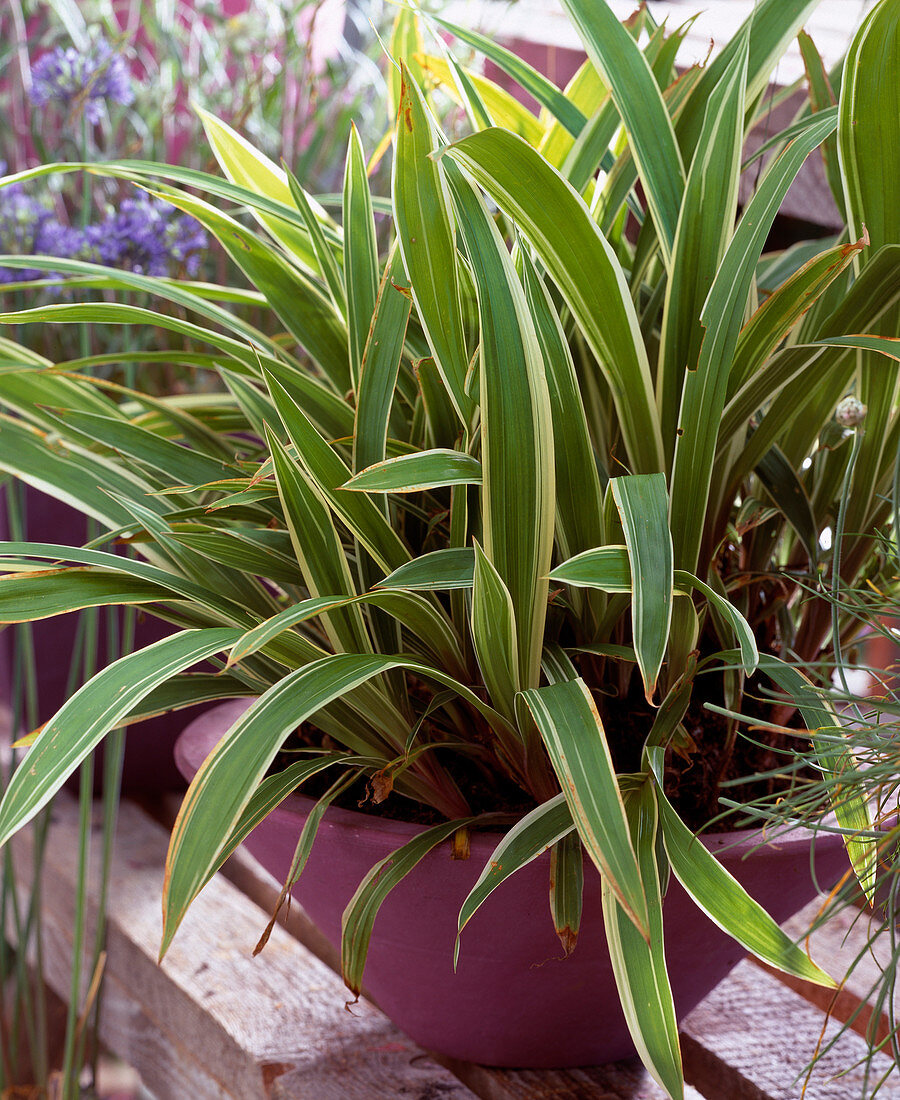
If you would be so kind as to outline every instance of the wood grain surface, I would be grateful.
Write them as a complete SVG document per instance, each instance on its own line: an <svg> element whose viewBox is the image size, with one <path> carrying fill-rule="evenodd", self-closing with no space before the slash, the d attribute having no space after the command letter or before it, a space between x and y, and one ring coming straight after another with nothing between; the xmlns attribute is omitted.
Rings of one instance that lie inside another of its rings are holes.
<svg viewBox="0 0 900 1100"><path fill-rule="evenodd" d="M283 929L276 927L265 951L254 960L250 953L268 917L220 875L196 900L161 967L156 962L161 926L160 899L167 832L132 803L122 803L117 848L112 877L104 1010L101 1017L101 1040L133 1065L158 1100L249 1100L271 1096L293 1100L361 1100L376 1097L472 1099L472 1093L448 1071L434 1063L374 1007L362 1001L349 1014L345 994L332 972ZM73 799L63 794L57 801L44 870L47 982L63 996L69 985L78 813ZM26 829L13 844L17 880L27 890L31 872L31 835Z"/></svg>
<svg viewBox="0 0 900 1100"><path fill-rule="evenodd" d="M556 1071L505 1070L439 1060L422 1051L364 999L347 1012L345 990L335 972L336 954L298 906L284 913L265 951L254 960L250 954L280 886L243 852L210 884L194 904L162 967L156 961L161 925L160 899L167 830L143 809L127 801L122 804L113 873L101 1040L137 1069L158 1100L475 1100L664 1100L664 1094L636 1059L602 1067ZM837 1019L827 1020L822 992L801 982L799 991L747 960L683 1021L682 1037L688 1100L851 1100L864 1096L864 1039L851 1031L841 1036L806 1078L805 1070L821 1042L828 1042L841 1026ZM61 996L68 995L76 873L77 805L64 793L57 802L45 864L45 980ZM867 925L850 909L813 936L814 955L838 976L866 941ZM884 948L876 944L842 991L850 1008L865 998L885 959ZM25 890L31 887L31 835L27 829L13 843L16 878ZM878 1100L900 1100L899 1075L882 1086ZM816 912L813 906L787 926L799 938ZM878 1076L892 1065L884 1054L873 1061Z"/></svg>

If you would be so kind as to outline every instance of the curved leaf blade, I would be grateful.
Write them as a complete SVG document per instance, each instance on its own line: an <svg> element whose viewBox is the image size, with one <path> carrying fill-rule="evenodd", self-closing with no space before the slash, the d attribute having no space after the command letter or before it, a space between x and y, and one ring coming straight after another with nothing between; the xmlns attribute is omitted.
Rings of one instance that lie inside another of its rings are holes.
<svg viewBox="0 0 900 1100"><path fill-rule="evenodd" d="M482 464L474 457L463 452L446 449L433 449L378 462L361 471L348 480L341 488L354 491L406 493L454 485L480 484L482 480Z"/></svg>
<svg viewBox="0 0 900 1100"><path fill-rule="evenodd" d="M524 691L523 695L541 734L567 801L571 814L586 849L630 920L646 940L649 934L647 903L619 787L602 723L587 686L580 678Z"/></svg>
<svg viewBox="0 0 900 1100"><path fill-rule="evenodd" d="M611 479L610 485L623 527L630 565L633 591L632 614L634 645L647 699L651 704L667 644L672 614L673 580L673 562L672 539L668 523L668 499L665 476L661 474L631 475Z"/></svg>
<svg viewBox="0 0 900 1100"><path fill-rule="evenodd" d="M29 753L26 763L13 774L0 803L0 846L46 805L81 762L112 728L118 725L154 688L189 667L229 647L240 634L230 627L183 631L124 657L105 668L71 697L48 723Z"/></svg>

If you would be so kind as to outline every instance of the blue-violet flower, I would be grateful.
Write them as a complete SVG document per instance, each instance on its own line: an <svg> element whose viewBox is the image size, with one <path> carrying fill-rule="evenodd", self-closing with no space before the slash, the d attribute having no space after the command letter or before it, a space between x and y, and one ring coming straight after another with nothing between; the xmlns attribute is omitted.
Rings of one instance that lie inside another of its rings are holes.
<svg viewBox="0 0 900 1100"><path fill-rule="evenodd" d="M96 125L102 118L104 104L111 101L126 105L133 103L134 95L127 65L121 55L115 52L105 38L98 38L85 50L58 47L42 56L32 67L31 100L35 106L45 106L51 103L59 103L66 109L81 108L88 122Z"/></svg>

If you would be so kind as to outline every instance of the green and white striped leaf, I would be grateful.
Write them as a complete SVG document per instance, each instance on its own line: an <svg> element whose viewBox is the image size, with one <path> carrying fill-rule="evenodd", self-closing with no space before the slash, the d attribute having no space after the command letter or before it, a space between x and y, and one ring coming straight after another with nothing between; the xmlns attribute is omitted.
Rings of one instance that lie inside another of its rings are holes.
<svg viewBox="0 0 900 1100"><path fill-rule="evenodd" d="M454 967L458 961L461 935L468 922L494 890L511 875L537 858L568 834L574 833L575 826L564 794L561 793L528 813L509 830L494 850L475 884L461 907L458 920L458 932L454 954Z"/></svg>
<svg viewBox="0 0 900 1100"><path fill-rule="evenodd" d="M306 586L313 597L327 595L330 599L355 597L357 593L339 534L335 528L330 510L311 484L305 471L296 464L275 437L269 432L268 443L275 472L276 481L291 539ZM322 616L322 623L332 645L337 651L366 652L373 648L360 609L352 604L345 604Z"/></svg>
<svg viewBox="0 0 900 1100"><path fill-rule="evenodd" d="M25 765L16 770L9 782L0 805L0 846L46 805L77 767L111 729L115 727L156 687L175 675L232 645L239 635L233 628L183 631L115 661L72 695L45 727L29 754Z"/></svg>
<svg viewBox="0 0 900 1100"><path fill-rule="evenodd" d="M858 237L868 233L870 256L883 246L900 243L900 220L895 185L900 169L900 125L894 92L900 77L900 5L894 0L883 0L872 9L852 41L844 66L839 107L838 150L850 233ZM867 407L865 428L854 474L854 491L847 504L846 531L866 533L880 506L877 486L894 456L891 429L897 425L897 407L900 394L900 367L888 368L868 353L857 357L858 378L857 395ZM893 308L871 331L879 335L896 336L900 330L900 307ZM844 549L847 561L851 543Z"/></svg>
<svg viewBox="0 0 900 1100"><path fill-rule="evenodd" d="M670 1098L683 1098L683 1074L676 1016L664 953L662 898L657 860L657 806L652 784L647 778L637 790L626 791L624 800L647 899L650 936L648 944L630 921L605 882L602 895L604 924L616 983L629 1031L644 1065Z"/></svg>
<svg viewBox="0 0 900 1100"><path fill-rule="evenodd" d="M586 118L570 97L561 92L551 81L510 50L491 39L473 30L450 22L435 13L429 17L447 30L456 38L477 50L515 81L534 98L576 138L586 123Z"/></svg>
<svg viewBox="0 0 900 1100"><path fill-rule="evenodd" d="M286 173L229 126L194 103L194 109L200 118L209 143L224 174L234 183L277 202L286 207L294 208ZM251 205L254 216L289 252L296 260L312 272L318 272L316 257L307 233L295 223L291 223ZM327 225L331 220L321 206L308 196L311 205L317 216Z"/></svg>
<svg viewBox="0 0 900 1100"><path fill-rule="evenodd" d="M475 563L474 548L460 547L441 550L421 555L391 573L375 586L379 588L393 588L417 591L433 591L467 589L473 586Z"/></svg>
<svg viewBox="0 0 900 1100"><path fill-rule="evenodd" d="M490 116L491 123L517 133L531 145L536 147L544 139L545 131L539 120L508 91L479 73L457 64L457 68L462 70ZM460 106L466 106L449 61L431 54L422 58L422 66L435 83L439 84Z"/></svg>
<svg viewBox="0 0 900 1100"><path fill-rule="evenodd" d="M649 936L647 905L636 855L632 845L625 811L603 726L587 686L580 678L525 691L523 695L539 729L568 804L572 819L588 853L626 913L644 938Z"/></svg>
<svg viewBox="0 0 900 1100"><path fill-rule="evenodd" d="M584 551L553 569L549 575L550 580L558 581L578 587L594 587L609 593L631 593L631 567L626 546L609 545Z"/></svg>
<svg viewBox="0 0 900 1100"><path fill-rule="evenodd" d="M632 578L632 618L634 645L647 699L651 704L667 644L672 612L673 572L672 539L668 524L668 498L664 474L632 475L611 479L610 485L624 531Z"/></svg>
<svg viewBox="0 0 900 1100"><path fill-rule="evenodd" d="M455 228L451 219L449 197L440 167L430 156L437 144L436 132L419 89L404 69L397 133L393 180L393 194L395 221L400 250L418 315L448 394L463 425L469 422L472 404L464 388L469 359L465 338L455 240Z"/></svg>
<svg viewBox="0 0 900 1100"><path fill-rule="evenodd" d="M552 920L566 957L574 951L580 930L582 915L584 865L583 847L579 834L574 829L556 842L551 849L550 893L550 908Z"/></svg>
<svg viewBox="0 0 900 1100"><path fill-rule="evenodd" d="M518 631L518 680L524 687L538 684L548 592L547 574L551 562L555 514L553 440L549 395L540 346L526 299L505 244L483 200L452 161L446 169L476 290L480 323L479 386L481 422L482 504L484 550L511 595Z"/></svg>
<svg viewBox="0 0 900 1100"><path fill-rule="evenodd" d="M358 473L341 487L347 490L384 493L407 493L454 485L482 484L482 465L476 458L463 452L444 449L435 449L401 456L377 463Z"/></svg>
<svg viewBox="0 0 900 1100"><path fill-rule="evenodd" d="M350 478L351 472L337 453L320 434L297 402L275 378L266 373L265 377L275 405L307 476L317 492L333 512L343 520L383 571L387 573L409 560L409 552L380 509L366 495L342 492L341 488Z"/></svg>
<svg viewBox="0 0 900 1100"><path fill-rule="evenodd" d="M663 469L663 450L649 365L636 313L620 263L579 195L539 154L520 139L504 131L491 128L468 137L448 148L446 155L459 162L521 230L556 283L602 369L610 387L627 451L636 472L654 472ZM522 187L522 179L529 179L529 187Z"/></svg>
<svg viewBox="0 0 900 1100"><path fill-rule="evenodd" d="M545 286L527 252L523 248L519 256L529 309L533 317L546 371L552 421L556 429L553 434L556 494L556 539L561 555L566 558L603 543L602 494L583 401L570 349L558 316Z"/></svg>
<svg viewBox="0 0 900 1100"><path fill-rule="evenodd" d="M657 789L661 833L672 870L686 891L709 918L754 955L782 971L827 987L834 987L836 983L809 958L804 950L793 941L682 822L662 792Z"/></svg>
<svg viewBox="0 0 900 1100"><path fill-rule="evenodd" d="M427 600L409 591L383 589L348 598L318 597L303 601L278 613L245 633L232 648L228 661L229 666L264 648L286 631L321 614L353 603L372 604L392 616L418 638L421 646L452 674L462 679L467 678L458 636L445 615ZM2 583L0 583L0 601L2 601Z"/></svg>
<svg viewBox="0 0 900 1100"><path fill-rule="evenodd" d="M514 722L514 697L520 688L517 629L514 609L511 597L499 573L476 540L475 545L475 564L472 593L471 628L475 652L489 696L496 707Z"/></svg>
<svg viewBox="0 0 900 1100"><path fill-rule="evenodd" d="M379 283L379 263L373 210L364 154L355 124L351 129L345 168L343 199L344 231L344 273L349 339L350 371L353 390L358 390L363 356L377 300Z"/></svg>
<svg viewBox="0 0 900 1100"><path fill-rule="evenodd" d="M711 288L701 318L705 331L697 369L689 373L685 381L670 489L670 518L676 566L696 572L699 556L718 433L726 396L728 378L752 279L768 231L783 198L807 156L835 128L833 119L813 119L805 132L790 143L768 169L752 199L748 203Z"/></svg>
<svg viewBox="0 0 900 1100"><path fill-rule="evenodd" d="M404 285L405 274L397 251L393 250L387 262L379 287L370 329L364 346L353 430L353 469L358 471L385 459L390 417L395 409L395 392L411 309L411 302L408 290ZM308 412L306 405L301 402L301 407Z"/></svg>
<svg viewBox="0 0 900 1100"><path fill-rule="evenodd" d="M627 548L620 546L607 546L584 552L554 568L549 579L581 587L595 587L610 593L631 593L631 568ZM754 636L748 623L738 610L711 587L686 571L673 570L673 592L683 594L697 590L711 603L731 627L740 646L742 661L749 675L755 669L759 656Z"/></svg>
<svg viewBox="0 0 900 1100"><path fill-rule="evenodd" d="M227 216L205 201L170 188L156 194L193 217L217 239L233 261L265 296L266 301L339 392L345 392L350 382L347 335L343 320L319 285L284 260L278 251L259 239L236 220Z"/></svg>
<svg viewBox="0 0 900 1100"><path fill-rule="evenodd" d="M406 844L375 864L360 884L342 915L341 958L342 976L346 985L357 997L361 989L366 957L373 927L379 909L389 892L418 865L427 854L458 831L474 823L478 818L470 817L440 824L419 834Z"/></svg>
<svg viewBox="0 0 900 1100"><path fill-rule="evenodd" d="M629 137L630 148L634 157L653 217L665 263L670 264L685 184L684 168L669 114L656 80L646 59L633 38L615 16L605 0L563 0L564 5L591 58L608 86Z"/></svg>
<svg viewBox="0 0 900 1100"><path fill-rule="evenodd" d="M0 623L30 622L90 607L129 604L142 604L172 600L173 592L151 581L118 572L90 567L71 567L58 569L41 569L22 574L10 574L0 577Z"/></svg>
<svg viewBox="0 0 900 1100"><path fill-rule="evenodd" d="M744 95L747 72L748 36L746 32L731 62L710 97L697 149L692 159L673 243L673 259L666 289L661 339L661 362L657 376L657 392L665 438L672 447L685 372L696 367L704 334L700 322L703 306L731 236L737 208L745 104Z"/></svg>

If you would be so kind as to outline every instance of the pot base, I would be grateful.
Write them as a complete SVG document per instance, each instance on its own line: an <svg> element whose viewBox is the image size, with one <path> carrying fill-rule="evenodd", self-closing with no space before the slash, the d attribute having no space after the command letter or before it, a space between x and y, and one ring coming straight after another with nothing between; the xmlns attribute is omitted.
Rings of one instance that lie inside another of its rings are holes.
<svg viewBox="0 0 900 1100"><path fill-rule="evenodd" d="M363 981L385 1013L422 1047L456 1059L509 1068L561 1068L600 1064L635 1055L619 1002L603 929L600 875L586 862L581 932L574 953L565 959L549 915L549 853L527 865L497 888L471 920L461 936L459 966L454 974L453 955L458 910L499 840L499 834L472 833L470 860L453 861L448 843L431 852L386 898L376 919ZM371 866L420 832L422 827L331 807L324 816L310 858L293 894L333 944L339 946L342 912ZM758 834L711 834L702 840L779 923L789 918L817 895L810 869L810 832L801 830L761 847ZM673 878L665 898L666 954L678 1018L684 1017L745 955L744 949L706 918ZM280 881L287 875L302 825L314 802L295 795L287 800L244 841L249 851ZM250 704L237 699L204 714L187 727L175 751L178 764L191 777L225 731ZM815 879L824 886L836 882L849 866L840 836L823 833L815 843Z"/></svg>

